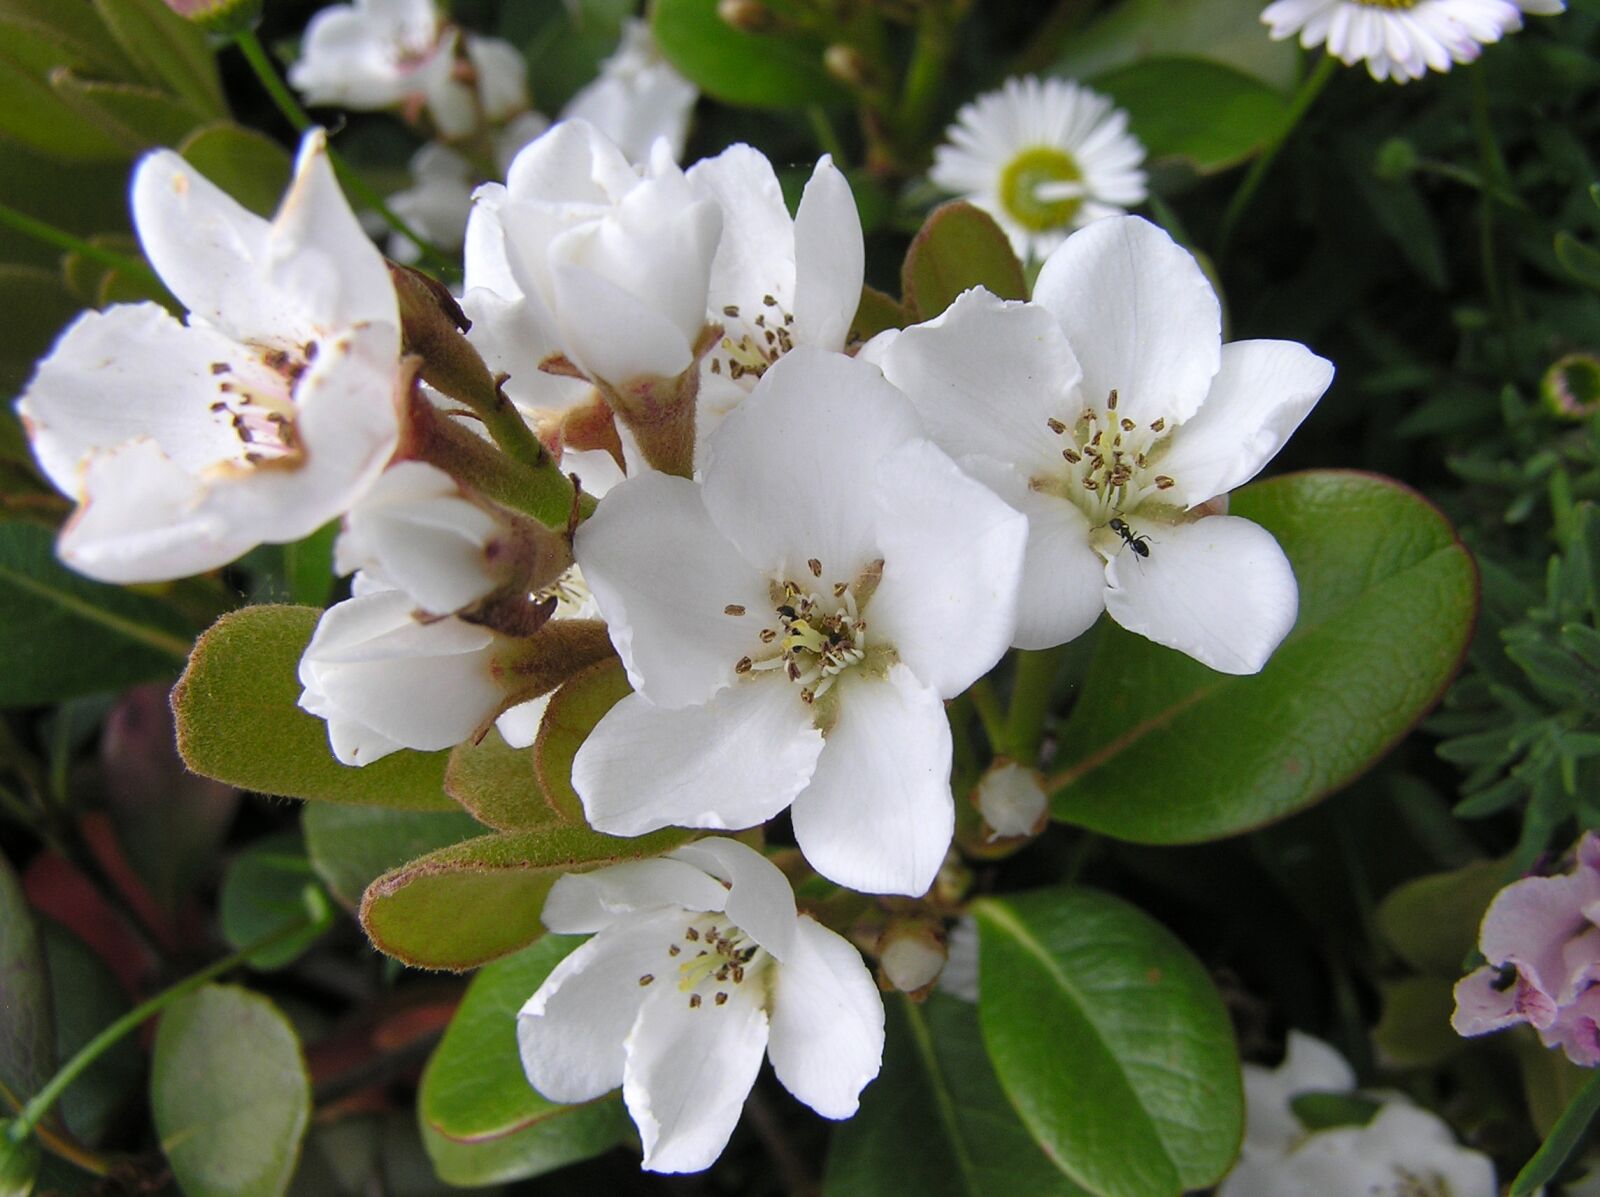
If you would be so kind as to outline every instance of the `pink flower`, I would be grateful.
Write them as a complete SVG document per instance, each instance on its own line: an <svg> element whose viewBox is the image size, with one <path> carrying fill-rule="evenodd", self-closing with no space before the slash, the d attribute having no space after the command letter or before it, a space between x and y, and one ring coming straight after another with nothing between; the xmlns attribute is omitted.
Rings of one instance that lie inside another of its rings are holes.
<svg viewBox="0 0 1600 1197"><path fill-rule="evenodd" d="M1461 1035L1480 1035L1525 1021L1537 1030L1546 1047L1561 1047L1575 1064L1589 1068L1600 1064L1600 950L1600 834L1590 832L1579 842L1575 870L1555 877L1526 877L1506 887L1493 899L1480 928L1480 948L1489 963L1463 978L1454 988L1457 1007L1451 1024Z"/></svg>

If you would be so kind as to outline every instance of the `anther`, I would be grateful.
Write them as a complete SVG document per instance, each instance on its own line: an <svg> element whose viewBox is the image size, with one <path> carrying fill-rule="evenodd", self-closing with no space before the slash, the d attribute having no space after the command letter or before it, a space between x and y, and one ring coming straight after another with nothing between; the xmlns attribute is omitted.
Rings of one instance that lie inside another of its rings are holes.
<svg viewBox="0 0 1600 1197"><path fill-rule="evenodd" d="M730 604L724 607L724 614L731 616L742 616L746 613L746 609L743 605L735 604Z"/></svg>
<svg viewBox="0 0 1600 1197"><path fill-rule="evenodd" d="M210 365L210 370L213 375L219 375L228 373L231 368L229 364L225 362L215 362Z"/></svg>
<svg viewBox="0 0 1600 1197"><path fill-rule="evenodd" d="M711 372L714 374L721 374L721 364L720 359L712 358L710 365Z"/></svg>
<svg viewBox="0 0 1600 1197"><path fill-rule="evenodd" d="M1118 392L1116 388L1112 388L1109 393L1107 401L1107 407L1108 411L1115 411L1118 404Z"/></svg>
<svg viewBox="0 0 1600 1197"><path fill-rule="evenodd" d="M1073 464L1077 464L1082 460L1081 455L1070 448L1062 450L1062 455L1064 459Z"/></svg>
<svg viewBox="0 0 1600 1197"><path fill-rule="evenodd" d="M696 993L689 996L689 1009L699 1009L702 1003L702 998L700 994Z"/></svg>
<svg viewBox="0 0 1600 1197"><path fill-rule="evenodd" d="M1164 417L1153 420L1149 426L1151 431L1155 432L1159 432L1163 430L1165 425Z"/></svg>
<svg viewBox="0 0 1600 1197"><path fill-rule="evenodd" d="M1166 490L1171 488L1175 485L1175 481L1171 477L1163 475L1157 475L1154 480L1157 489L1162 490Z"/></svg>
<svg viewBox="0 0 1600 1197"><path fill-rule="evenodd" d="M730 304L723 307L723 314L728 317L733 318L737 318L740 314L739 306Z"/></svg>
<svg viewBox="0 0 1600 1197"><path fill-rule="evenodd" d="M645 987L651 984L655 979L653 974L647 974L640 975L638 983L639 983L640 987Z"/></svg>
<svg viewBox="0 0 1600 1197"><path fill-rule="evenodd" d="M744 656L736 663L735 670L737 674L749 673L753 666L752 658L748 656Z"/></svg>
<svg viewBox="0 0 1600 1197"><path fill-rule="evenodd" d="M848 584L844 582L837 582L832 588L832 593L835 598L843 597L848 589Z"/></svg>
<svg viewBox="0 0 1600 1197"><path fill-rule="evenodd" d="M776 630L769 628L763 628L759 634L759 639L764 643L770 644L776 639L778 634Z"/></svg>
<svg viewBox="0 0 1600 1197"><path fill-rule="evenodd" d="M822 566L819 559L812 558L807 561L808 568L815 577L820 577L822 573Z"/></svg>
<svg viewBox="0 0 1600 1197"><path fill-rule="evenodd" d="M685 939L691 942L697 942L700 938L699 932L691 925L685 932Z"/></svg>
<svg viewBox="0 0 1600 1197"><path fill-rule="evenodd" d="M720 991L716 993L714 1000L715 1005L719 1007L725 1005L728 1000L728 994Z"/></svg>
<svg viewBox="0 0 1600 1197"><path fill-rule="evenodd" d="M1137 424L1132 420L1123 416L1120 421L1120 425L1123 430L1129 432L1135 430Z"/></svg>
<svg viewBox="0 0 1600 1197"><path fill-rule="evenodd" d="M762 301L765 306L773 307L777 307L777 300L771 294L765 294Z"/></svg>
<svg viewBox="0 0 1600 1197"><path fill-rule="evenodd" d="M668 946L668 952L669 956L675 957L681 954L681 949L679 945L674 943Z"/></svg>
<svg viewBox="0 0 1600 1197"><path fill-rule="evenodd" d="M1052 417L1047 420L1047 425L1054 434L1061 435L1066 431L1066 425L1058 419Z"/></svg>

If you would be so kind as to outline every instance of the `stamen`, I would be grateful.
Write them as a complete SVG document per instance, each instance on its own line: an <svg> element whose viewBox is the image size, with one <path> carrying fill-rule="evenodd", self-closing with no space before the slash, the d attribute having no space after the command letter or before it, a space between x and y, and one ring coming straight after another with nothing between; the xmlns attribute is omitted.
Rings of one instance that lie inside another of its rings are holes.
<svg viewBox="0 0 1600 1197"><path fill-rule="evenodd" d="M743 605L735 604L730 604L724 607L724 614L732 616L742 616L746 613L746 609Z"/></svg>
<svg viewBox="0 0 1600 1197"><path fill-rule="evenodd" d="M1065 433L1066 429L1066 425L1058 419L1052 417L1047 420L1047 425L1053 433L1060 435Z"/></svg>
<svg viewBox="0 0 1600 1197"><path fill-rule="evenodd" d="M1171 489L1175 484L1175 480L1168 476L1158 474L1154 480L1156 487L1160 490L1164 490Z"/></svg>
<svg viewBox="0 0 1600 1197"><path fill-rule="evenodd" d="M638 983L641 987L645 987L651 984L655 979L653 974L647 974L640 975Z"/></svg>
<svg viewBox="0 0 1600 1197"><path fill-rule="evenodd" d="M807 564L814 577L820 577L822 573L822 566L820 561L815 558L809 558Z"/></svg>
<svg viewBox="0 0 1600 1197"><path fill-rule="evenodd" d="M1108 411L1115 411L1118 404L1118 389L1112 388L1109 393L1107 401L1107 407Z"/></svg>

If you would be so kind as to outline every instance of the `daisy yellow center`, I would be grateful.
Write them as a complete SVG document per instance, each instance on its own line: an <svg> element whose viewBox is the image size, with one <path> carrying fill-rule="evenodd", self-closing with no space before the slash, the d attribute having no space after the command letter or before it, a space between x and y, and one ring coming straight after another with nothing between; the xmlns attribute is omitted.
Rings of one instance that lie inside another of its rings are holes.
<svg viewBox="0 0 1600 1197"><path fill-rule="evenodd" d="M1028 230L1038 232L1064 227L1072 222L1083 202L1082 171L1075 159L1063 150L1049 146L1037 146L1023 150L1002 171L998 188L1000 201L1006 212L1019 224Z"/></svg>
<svg viewBox="0 0 1600 1197"><path fill-rule="evenodd" d="M807 562L808 581L783 580L772 583L773 617L757 632L759 650L738 660L734 669L741 675L780 670L789 681L799 687L802 700L811 705L828 693L841 675L867 661L873 650L869 648L864 610L881 576L883 561L874 561L854 579L828 580L822 562L814 558ZM729 606L724 614L743 617L747 614L743 607Z"/></svg>
<svg viewBox="0 0 1600 1197"><path fill-rule="evenodd" d="M672 984L683 994L690 1009L718 1008L726 1004L742 986L764 984L763 978L772 957L751 937L720 914L709 913L690 917L683 931L666 945L660 971L643 973L637 980L642 988L664 980Z"/></svg>

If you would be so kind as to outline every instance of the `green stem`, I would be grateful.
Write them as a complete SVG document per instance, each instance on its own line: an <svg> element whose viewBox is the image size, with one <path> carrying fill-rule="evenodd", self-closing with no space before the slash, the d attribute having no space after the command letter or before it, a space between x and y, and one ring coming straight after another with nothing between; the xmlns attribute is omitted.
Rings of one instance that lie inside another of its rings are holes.
<svg viewBox="0 0 1600 1197"><path fill-rule="evenodd" d="M811 130L821 149L832 157L835 166L842 171L847 169L848 159L841 139L825 109L819 105L810 105L804 111Z"/></svg>
<svg viewBox="0 0 1600 1197"><path fill-rule="evenodd" d="M1506 370L1510 368L1511 346L1514 342L1512 313L1499 277L1494 214L1495 198L1487 188L1479 196L1479 243L1484 289L1499 332ZM1478 142L1482 172L1487 183L1510 189L1509 174L1494 134L1490 117L1488 92L1482 71L1472 71L1473 92L1472 123Z"/></svg>
<svg viewBox="0 0 1600 1197"><path fill-rule="evenodd" d="M899 150L902 161L922 154L930 123L937 112L955 45L954 30L943 4L928 4L921 12L911 58L906 70L898 112Z"/></svg>
<svg viewBox="0 0 1600 1197"><path fill-rule="evenodd" d="M1570 1100L1539 1149L1514 1179L1510 1191L1511 1197L1526 1197L1554 1178L1583 1143L1596 1116L1600 1111L1600 1072L1596 1072Z"/></svg>
<svg viewBox="0 0 1600 1197"><path fill-rule="evenodd" d="M432 268L454 273L455 268L441 252L412 229L333 147L328 146L329 158L344 186L362 204L375 210L392 229L413 243ZM280 112L297 132L302 134L316 125L282 79L264 46L253 29L246 29L235 36L235 43Z"/></svg>
<svg viewBox="0 0 1600 1197"><path fill-rule="evenodd" d="M1005 716L989 679L985 677L975 682L969 691L992 750L1000 752L1006 742L1006 727Z"/></svg>
<svg viewBox="0 0 1600 1197"><path fill-rule="evenodd" d="M165 288L160 279L144 261L103 248L54 226L38 220L4 204L0 204L0 223L36 240L71 253L75 253L108 268L131 275L164 292Z"/></svg>
<svg viewBox="0 0 1600 1197"><path fill-rule="evenodd" d="M1052 690L1063 656L1062 647L1035 651L1021 651L1017 653L1016 674L1002 740L996 747L999 752L1030 768L1036 767Z"/></svg>
<svg viewBox="0 0 1600 1197"><path fill-rule="evenodd" d="M174 1001L233 968L254 954L303 932L313 925L311 919L301 919L260 938L236 952L195 973L135 1007L107 1027L80 1049L22 1109L5 1131L14 1144L25 1140L67 1088L102 1055L117 1042Z"/></svg>
<svg viewBox="0 0 1600 1197"><path fill-rule="evenodd" d="M1220 259L1225 253L1237 225L1266 176L1283 146L1337 69L1337 61L1325 52L1296 94L1282 128L1274 139L1262 150L1231 200L1222 220L1217 240L1216 256Z"/></svg>

